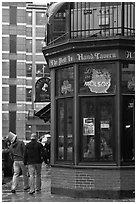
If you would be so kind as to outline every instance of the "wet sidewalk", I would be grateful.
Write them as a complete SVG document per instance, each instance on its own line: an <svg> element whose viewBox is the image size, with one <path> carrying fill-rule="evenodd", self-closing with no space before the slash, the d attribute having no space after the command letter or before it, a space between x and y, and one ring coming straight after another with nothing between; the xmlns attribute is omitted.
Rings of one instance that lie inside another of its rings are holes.
<svg viewBox="0 0 137 204"><path fill-rule="evenodd" d="M22 189L22 177L19 178L20 180L19 184L18 189L16 192L16 194L12 194L10 189L11 187L11 179L5 184L2 187L2 202L135 202L135 199L121 199L117 200L105 199L79 198L73 198L65 196L55 195L56 194L51 194L50 190L51 186L51 181L50 168L43 164L42 171L42 189L40 193L36 193L32 195L31 196L28 192L24 192Z"/></svg>

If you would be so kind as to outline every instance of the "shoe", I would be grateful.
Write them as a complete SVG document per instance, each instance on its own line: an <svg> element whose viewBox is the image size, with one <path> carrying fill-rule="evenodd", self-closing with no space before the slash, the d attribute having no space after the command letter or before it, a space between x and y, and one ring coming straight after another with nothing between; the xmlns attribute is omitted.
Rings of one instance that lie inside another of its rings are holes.
<svg viewBox="0 0 137 204"><path fill-rule="evenodd" d="M29 194L33 195L35 192L36 191L31 192L30 190Z"/></svg>
<svg viewBox="0 0 137 204"><path fill-rule="evenodd" d="M30 189L30 187L26 187L28 188L24 188L24 191L26 191Z"/></svg>
<svg viewBox="0 0 137 204"><path fill-rule="evenodd" d="M11 190L12 193L16 193L16 191L15 190Z"/></svg>

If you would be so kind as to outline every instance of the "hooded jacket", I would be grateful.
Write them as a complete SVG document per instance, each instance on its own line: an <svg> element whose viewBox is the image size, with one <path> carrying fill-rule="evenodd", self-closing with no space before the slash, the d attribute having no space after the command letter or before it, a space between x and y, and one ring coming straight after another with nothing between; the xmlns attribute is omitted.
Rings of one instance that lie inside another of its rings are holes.
<svg viewBox="0 0 137 204"><path fill-rule="evenodd" d="M23 158L25 149L25 145L23 141L20 141L16 139L16 141L15 142L11 144L10 148L10 152L12 157L14 161L23 161Z"/></svg>

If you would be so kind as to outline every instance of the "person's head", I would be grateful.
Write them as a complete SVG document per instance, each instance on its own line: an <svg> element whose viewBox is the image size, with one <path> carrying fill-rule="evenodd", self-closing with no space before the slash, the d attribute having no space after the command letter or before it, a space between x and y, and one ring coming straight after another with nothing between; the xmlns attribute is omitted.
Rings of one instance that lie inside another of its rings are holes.
<svg viewBox="0 0 137 204"><path fill-rule="evenodd" d="M17 138L17 135L13 133L10 131L7 136L7 138L10 142L11 144L15 142Z"/></svg>
<svg viewBox="0 0 137 204"><path fill-rule="evenodd" d="M32 140L36 140L37 138L36 133L32 133L30 139Z"/></svg>

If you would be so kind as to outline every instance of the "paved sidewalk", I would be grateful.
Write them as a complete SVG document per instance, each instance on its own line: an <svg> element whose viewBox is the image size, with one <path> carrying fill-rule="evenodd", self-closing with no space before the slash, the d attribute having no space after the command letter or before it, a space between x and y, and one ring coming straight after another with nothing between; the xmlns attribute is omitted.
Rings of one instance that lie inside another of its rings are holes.
<svg viewBox="0 0 137 204"><path fill-rule="evenodd" d="M56 194L51 194L50 190L51 184L50 172L50 168L48 168L44 165L43 164L42 173L42 189L41 193L36 193L32 195L31 196L28 192L24 192L22 189L22 177L20 177L20 180L17 192L15 193L17 194L12 194L10 189L11 185L11 183L10 181L2 186L2 201L5 202L135 202L135 199L121 199L117 200L105 199L101 199L83 198L73 198L65 196L55 195Z"/></svg>

